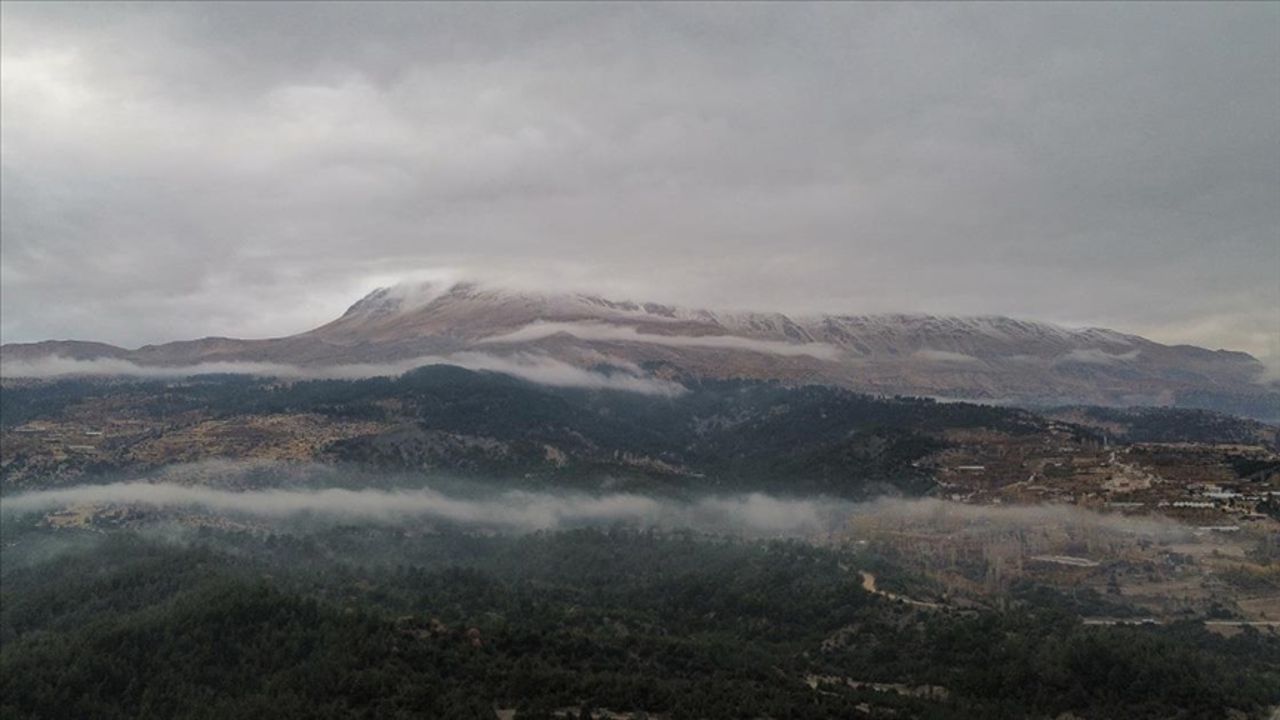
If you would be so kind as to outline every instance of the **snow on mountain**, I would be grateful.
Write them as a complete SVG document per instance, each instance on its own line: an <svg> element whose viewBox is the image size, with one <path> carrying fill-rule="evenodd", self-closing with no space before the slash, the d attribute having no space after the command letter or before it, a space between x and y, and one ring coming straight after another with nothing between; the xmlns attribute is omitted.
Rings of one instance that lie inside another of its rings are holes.
<svg viewBox="0 0 1280 720"><path fill-rule="evenodd" d="M960 317L903 314L790 316L779 313L729 312L614 300L578 292L537 293L471 283L447 285L415 284L381 288L357 301L338 319L308 332L270 340L201 339L126 350L96 343L50 342L0 347L6 377L42 357L105 358L146 366L209 363L271 363L300 367L411 362L416 358L447 359L452 356L542 357L582 369L604 365L663 375L664 379L723 378L766 378L792 383L828 383L876 393L911 394L1029 404L1049 403L1238 405L1263 407L1245 414L1280 416L1280 392L1262 385L1263 366L1246 353L1159 344L1141 337L1098 328L1075 328L998 316Z"/></svg>

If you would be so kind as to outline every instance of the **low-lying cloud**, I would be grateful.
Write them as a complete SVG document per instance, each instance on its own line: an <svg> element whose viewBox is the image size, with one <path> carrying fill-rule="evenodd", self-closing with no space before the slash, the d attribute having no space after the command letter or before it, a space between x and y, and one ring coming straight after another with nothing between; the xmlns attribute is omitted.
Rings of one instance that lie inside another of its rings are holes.
<svg viewBox="0 0 1280 720"><path fill-rule="evenodd" d="M1109 353L1101 349L1090 348L1086 349L1076 349L1061 355L1055 359L1054 364L1080 364L1111 365L1134 360L1139 356L1140 351L1136 350L1117 354Z"/></svg>
<svg viewBox="0 0 1280 720"><path fill-rule="evenodd" d="M963 365L975 366L984 364L981 359L968 354L932 349L922 349L914 352L911 357L915 359L938 364Z"/></svg>
<svg viewBox="0 0 1280 720"><path fill-rule="evenodd" d="M403 522L416 520L441 521L515 531L529 531L598 524L633 523L651 526L686 527L729 532L801 535L828 529L837 521L834 505L805 500L785 500L758 494L706 498L692 502L623 493L601 494L509 491L477 497L451 496L429 488L389 490L327 488L311 490L279 489L240 492L170 483L127 482L34 492L0 499L0 511L16 515L87 505L127 505L170 510L192 509L263 518L309 517L342 521Z"/></svg>
<svg viewBox="0 0 1280 720"><path fill-rule="evenodd" d="M616 372L607 373L588 370L546 356L524 353L502 356L483 353L465 352L439 356L426 356L393 362L310 366L260 362L207 362L177 366L142 365L125 359L99 358L86 360L52 356L31 360L9 360L0 365L0 377L44 379L80 376L148 378L181 378L212 374L248 375L289 379L326 379L351 380L378 377L395 377L420 367L436 364L454 365L471 370L497 372L547 386L618 390L652 395L673 396L685 391L679 383L641 375L632 367L622 367Z"/></svg>
<svg viewBox="0 0 1280 720"><path fill-rule="evenodd" d="M486 338L480 342L492 344L530 342L560 335L568 335L581 340L611 342L644 343L675 347L740 350L780 356L808 356L825 360L838 360L841 354L840 349L825 343L793 343L728 335L672 335L653 333L641 333L636 327L608 325L588 322L550 322L536 321L511 332Z"/></svg>
<svg viewBox="0 0 1280 720"><path fill-rule="evenodd" d="M343 522L359 521L391 524L441 522L512 532L523 532L585 526L622 524L729 534L806 537L835 533L847 537L910 526L948 532L989 532L1020 528L1068 527L1086 531L1169 537L1185 536L1188 529L1164 518L1132 518L1055 505L980 507L934 499L905 500L886 498L862 503L825 497L789 498L757 493L704 496L690 500L635 494L476 489L448 493L429 488L391 490L330 488L235 491L167 482L154 483L134 481L24 493L0 499L0 512L9 517L82 506L123 505L170 511L204 511L267 520L297 518Z"/></svg>
<svg viewBox="0 0 1280 720"><path fill-rule="evenodd" d="M850 523L853 528L877 527L899 529L905 527L942 532L966 532L987 533L1021 529L1042 531L1053 526L1085 531L1166 538L1186 538L1191 530L1173 520L1160 516L1135 517L1087 510L1076 506L1050 503L1023 505L979 505L929 498L907 500L892 498L883 498L851 506Z"/></svg>

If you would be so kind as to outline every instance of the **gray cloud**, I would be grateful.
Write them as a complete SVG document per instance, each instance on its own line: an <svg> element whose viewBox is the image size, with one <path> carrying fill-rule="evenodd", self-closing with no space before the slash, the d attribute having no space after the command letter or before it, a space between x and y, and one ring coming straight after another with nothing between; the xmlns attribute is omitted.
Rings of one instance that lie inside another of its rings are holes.
<svg viewBox="0 0 1280 720"><path fill-rule="evenodd" d="M1280 8L1273 4L811 5L142 4L5 3L1 10L0 329L5 341L74 337L133 344L213 334L257 337L301 331L333 317L363 292L416 269L443 269L675 303L788 311L1002 313L1151 334L1157 339L1280 353Z"/></svg>

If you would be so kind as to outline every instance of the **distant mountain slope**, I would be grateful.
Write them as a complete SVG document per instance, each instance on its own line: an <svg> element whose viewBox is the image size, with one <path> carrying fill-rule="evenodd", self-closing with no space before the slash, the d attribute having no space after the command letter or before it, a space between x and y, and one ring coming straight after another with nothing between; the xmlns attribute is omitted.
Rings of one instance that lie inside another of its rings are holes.
<svg viewBox="0 0 1280 720"><path fill-rule="evenodd" d="M393 379L280 383L271 379L213 376L186 381L107 382L70 380L0 388L0 491L74 483L85 477L118 474L133 476L177 463L270 461L288 466L317 463L341 467L362 486L404 473L428 472L555 486L610 483L613 489L727 491L817 492L845 496L924 492L932 486L930 470L916 463L945 446L948 431L968 430L1019 435L1048 433L1050 423L1024 410L914 399L876 398L829 386L788 387L763 381L703 381L675 398L545 387L497 374L440 365L420 368Z"/></svg>
<svg viewBox="0 0 1280 720"><path fill-rule="evenodd" d="M1260 422L1197 409L1154 408L1149 407L1114 408L1092 407L1068 407L1044 410L1040 413L1046 417L1101 431L1109 438L1125 442L1237 444L1244 445L1259 445L1280 450L1280 427Z"/></svg>
<svg viewBox="0 0 1280 720"><path fill-rule="evenodd" d="M1204 443L1170 462L1207 459L1196 479L1275 472L1278 428L1202 411L1150 408L1139 410L1063 408L1050 418L1020 409L912 398L879 398L825 385L789 387L776 382L739 380L691 381L686 393L672 397L538 385L501 374L433 364L393 378L280 382L273 378L216 375L180 380L67 380L0 386L0 493L72 484L95 478L137 478L179 467L185 481L255 487L302 481L314 468L341 468L340 476L354 487L402 483L406 477L469 477L526 487L574 487L615 491L820 493L848 497L925 493L943 486L954 489L975 478L957 479L958 467L984 466L982 487L1019 485L1071 454L1086 479L1100 463L1111 464L1104 443ZM1263 447L1229 454L1216 446L1222 443Z"/></svg>
<svg viewBox="0 0 1280 720"><path fill-rule="evenodd" d="M874 393L919 395L1027 405L1173 405L1214 409L1270 420L1280 419L1280 388L1262 384L1263 365L1246 353L1160 344L1141 337L1098 328L1073 329L1004 317L943 317L920 315L829 315L793 317L777 313L730 313L646 303L620 302L580 293L537 294L463 283L448 287L400 286L376 290L329 324L294 336L264 340L212 338L125 349L97 343L55 342L4 345L0 350L6 376L22 375L50 357L131 362L143 366L175 366L216 362L274 363L305 367L403 362L419 358L445 358L462 353L501 357L543 356L583 368L607 365L668 378L735 378L774 379L791 383L825 383Z"/></svg>

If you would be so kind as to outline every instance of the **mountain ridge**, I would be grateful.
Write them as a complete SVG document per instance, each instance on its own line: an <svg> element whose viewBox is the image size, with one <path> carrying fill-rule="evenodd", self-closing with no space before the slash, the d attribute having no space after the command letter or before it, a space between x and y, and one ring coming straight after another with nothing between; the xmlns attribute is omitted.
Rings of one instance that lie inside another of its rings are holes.
<svg viewBox="0 0 1280 720"><path fill-rule="evenodd" d="M421 358L447 359L459 353L545 357L582 368L611 365L669 377L773 379L787 383L831 384L873 393L919 395L1014 404L1181 405L1221 410L1224 404L1260 419L1280 418L1280 394L1263 383L1264 366L1247 353L1185 345L1166 345L1135 335L1097 327L1078 328L995 315L949 316L898 313L870 315L838 314L789 315L775 312L734 312L617 300L580 292L534 293L466 282L449 285L411 284L379 288L353 303L340 317L311 330L284 337L255 340L215 337L148 345L132 350L102 343L58 341L0 345L0 357L10 377L51 356L86 362L108 360L164 369L202 363L272 363L303 367L400 362Z"/></svg>

